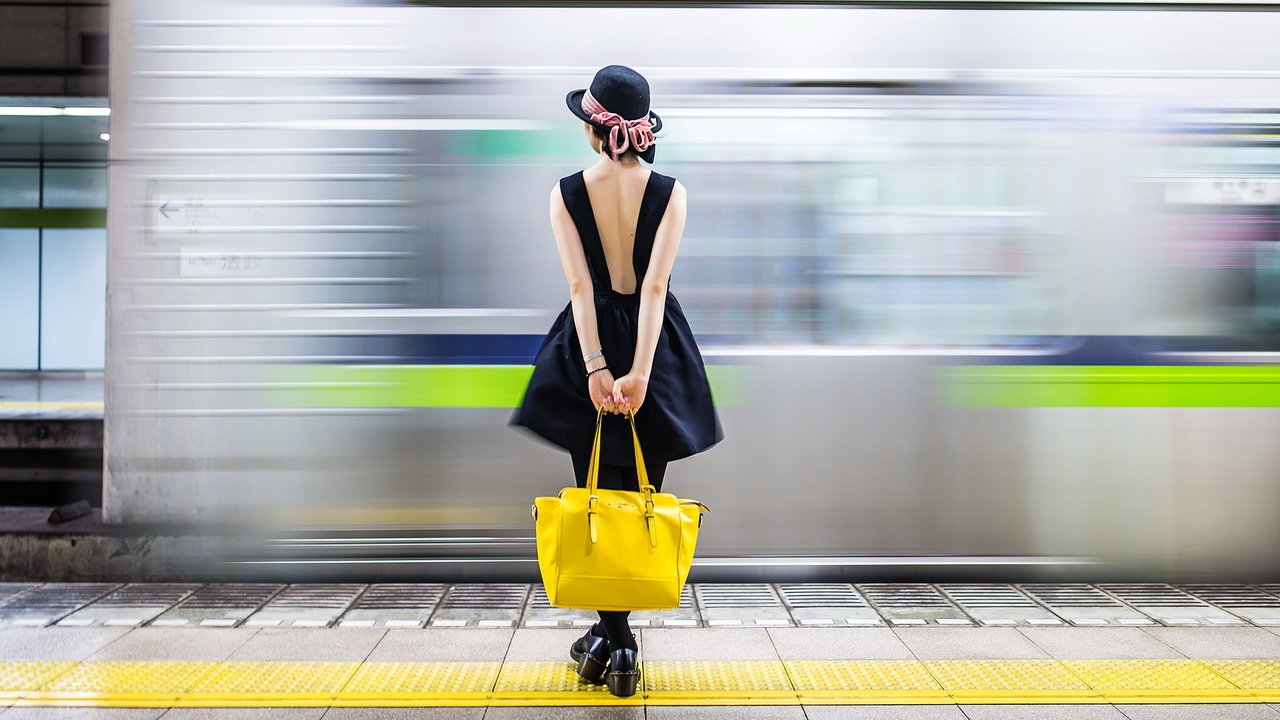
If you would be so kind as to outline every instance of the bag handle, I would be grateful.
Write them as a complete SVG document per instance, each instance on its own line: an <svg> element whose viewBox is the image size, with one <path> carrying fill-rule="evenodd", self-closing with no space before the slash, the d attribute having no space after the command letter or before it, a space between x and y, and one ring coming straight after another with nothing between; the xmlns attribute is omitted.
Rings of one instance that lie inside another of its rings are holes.
<svg viewBox="0 0 1280 720"><path fill-rule="evenodd" d="M598 487L598 479L602 430L602 422L604 411L602 406L598 411L592 449L587 472L587 487L593 497ZM644 494L655 492L655 488L650 484L639 439L634 420L635 410L630 410L627 414L632 432L637 474L638 490Z"/></svg>
<svg viewBox="0 0 1280 720"><path fill-rule="evenodd" d="M644 495L645 517L651 546L657 546L655 507L651 495L656 489L650 484L634 419L635 412L632 408L627 414L632 433L637 473L638 490ZM595 515L598 502L598 479L602 430L602 422L604 413L603 406L598 409L592 452L587 473L587 487L589 494L587 516L590 539L592 543L597 542L597 528L595 522Z"/></svg>

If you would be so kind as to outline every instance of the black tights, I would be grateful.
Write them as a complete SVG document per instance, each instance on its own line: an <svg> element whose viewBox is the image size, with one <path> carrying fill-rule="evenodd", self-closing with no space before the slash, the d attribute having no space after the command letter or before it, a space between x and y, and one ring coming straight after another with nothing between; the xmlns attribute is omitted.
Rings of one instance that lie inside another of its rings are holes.
<svg viewBox="0 0 1280 720"><path fill-rule="evenodd" d="M629 611L613 611L597 610L601 621L591 630L597 637L601 636L600 630L604 631L604 637L608 637L611 649L626 648L636 649L636 644L628 622Z"/></svg>
<svg viewBox="0 0 1280 720"><path fill-rule="evenodd" d="M629 611L615 611L597 610L601 621L592 629L592 633L598 637L607 637L612 648L637 648L628 621ZM604 489L639 490L636 469L630 466L620 466L602 463L600 469L597 486ZM650 485L660 492L668 462L655 460L645 457L645 463ZM589 455L571 454L578 487L586 487Z"/></svg>

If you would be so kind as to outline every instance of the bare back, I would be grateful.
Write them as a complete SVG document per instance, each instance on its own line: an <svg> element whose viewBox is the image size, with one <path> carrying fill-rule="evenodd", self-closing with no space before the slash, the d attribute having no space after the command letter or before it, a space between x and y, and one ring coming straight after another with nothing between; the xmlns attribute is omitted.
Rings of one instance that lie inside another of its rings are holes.
<svg viewBox="0 0 1280 720"><path fill-rule="evenodd" d="M632 261L639 214L651 171L638 167L602 170L598 167L589 168L582 173L609 272L611 288L616 292L629 295L637 291L637 279Z"/></svg>

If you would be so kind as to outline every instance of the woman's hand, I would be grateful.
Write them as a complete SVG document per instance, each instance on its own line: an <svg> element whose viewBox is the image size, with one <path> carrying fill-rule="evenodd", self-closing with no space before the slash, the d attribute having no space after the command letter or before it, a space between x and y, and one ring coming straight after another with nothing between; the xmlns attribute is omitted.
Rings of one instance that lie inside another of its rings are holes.
<svg viewBox="0 0 1280 720"><path fill-rule="evenodd" d="M629 410L638 411L645 399L647 391L648 378L642 374L631 372L615 381L612 386L612 400L615 406L625 413Z"/></svg>
<svg viewBox="0 0 1280 720"><path fill-rule="evenodd" d="M598 410L603 407L606 412L618 412L612 396L615 382L610 370L605 369L588 375L588 388L590 397L594 407Z"/></svg>

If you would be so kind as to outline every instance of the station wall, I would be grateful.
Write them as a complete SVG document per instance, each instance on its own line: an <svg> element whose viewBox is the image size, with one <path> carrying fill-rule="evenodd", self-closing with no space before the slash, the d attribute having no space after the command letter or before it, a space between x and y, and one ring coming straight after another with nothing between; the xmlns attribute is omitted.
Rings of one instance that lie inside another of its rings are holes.
<svg viewBox="0 0 1280 720"><path fill-rule="evenodd" d="M102 209L106 207L106 165L57 165L23 162L0 166L0 263L0 335L0 371L71 370L102 370L105 356L106 259L106 227L68 227L81 223L64 210ZM4 210L41 210L17 216L3 214ZM36 227L20 227L24 221Z"/></svg>

